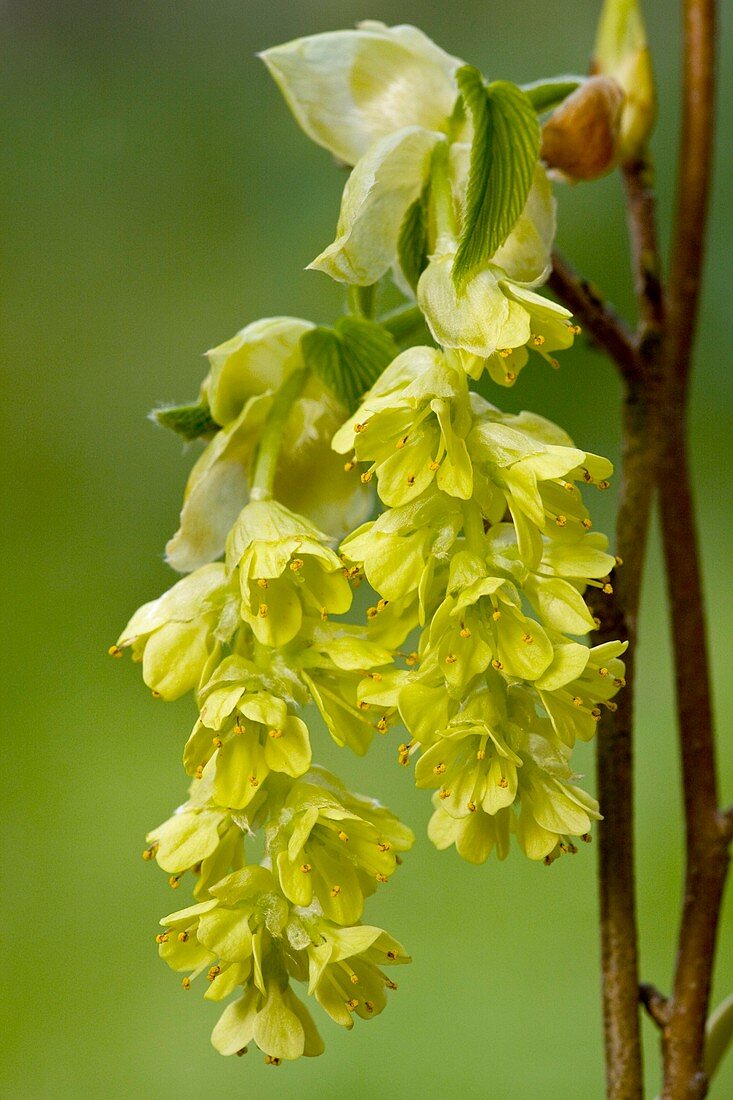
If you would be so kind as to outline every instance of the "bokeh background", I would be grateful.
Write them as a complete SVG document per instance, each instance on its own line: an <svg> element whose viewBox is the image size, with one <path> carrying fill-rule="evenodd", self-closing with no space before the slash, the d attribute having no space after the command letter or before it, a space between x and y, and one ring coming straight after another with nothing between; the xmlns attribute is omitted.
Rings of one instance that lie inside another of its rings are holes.
<svg viewBox="0 0 733 1100"><path fill-rule="evenodd" d="M172 583L161 550L176 524L181 489L194 456L144 418L156 403L194 397L205 366L200 354L259 316L286 312L328 322L341 311L339 289L303 266L331 238L343 177L298 130L254 53L273 43L371 18L418 23L446 48L497 76L521 81L585 68L599 5L585 0L465 0L458 6L435 0L6 0L0 7L2 40L3 374L5 541L3 700L5 707L4 980L0 1090L7 1099L137 1097L164 1100L226 1096L311 1100L461 1096L469 1100L588 1100L602 1095L594 848L546 869L519 858L475 868L432 849L424 835L430 802L395 763L394 744L382 742L362 761L316 737L320 760L399 810L420 836L400 875L373 900L367 918L394 930L415 956L385 1014L348 1034L324 1021L325 1057L271 1071L255 1051L244 1060L220 1058L207 1041L218 1012L158 961L153 940L159 915L185 902L140 856L145 833L183 799L186 787L178 756L192 716L190 702L165 706L152 700L131 664L110 661L105 651L134 608ZM725 793L732 796L731 556L733 393L730 275L733 159L727 128L733 106L731 9L723 11L720 138L692 423ZM656 537L644 592L638 749L638 869L643 977L668 988L678 910L681 825L666 617ZM514 391L498 395L507 408L529 407L562 422L583 447L618 454L618 388L609 365L581 341L556 372L528 368ZM561 247L624 309L631 307L624 219L617 178L561 193ZM655 142L662 225L669 228L678 108L678 5L646 3L660 86L661 118ZM716 1001L733 989L733 907L728 907L716 976ZM645 1023L650 1097L659 1078L655 1034ZM711 1095L733 1096L733 1055ZM598 524L612 524L612 493L597 501ZM593 784L591 755L579 762Z"/></svg>

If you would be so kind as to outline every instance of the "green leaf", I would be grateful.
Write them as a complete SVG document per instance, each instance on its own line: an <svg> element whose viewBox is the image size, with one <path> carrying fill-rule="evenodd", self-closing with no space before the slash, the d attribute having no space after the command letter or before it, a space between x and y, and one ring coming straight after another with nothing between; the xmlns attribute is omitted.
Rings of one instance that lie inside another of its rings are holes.
<svg viewBox="0 0 733 1100"><path fill-rule="evenodd" d="M517 86L507 82L494 82L487 87L478 70L465 65L457 73L458 84L474 125L466 203L466 213L453 271L454 282L460 288L475 270L486 264L508 236L523 210L531 185L540 145L540 129L535 109L527 95Z"/></svg>
<svg viewBox="0 0 733 1100"><path fill-rule="evenodd" d="M380 325L362 318L345 316L339 319L332 328L319 326L305 333L301 339L301 350L305 364L322 380L324 384L347 408L350 413L356 410L364 395L399 352L392 336Z"/></svg>
<svg viewBox="0 0 733 1100"><path fill-rule="evenodd" d="M171 429L187 441L191 441L201 437L207 437L213 435L220 429L220 425L212 418L208 405L203 403L165 407L151 411L150 416L155 422L164 427Z"/></svg>
<svg viewBox="0 0 733 1100"><path fill-rule="evenodd" d="M521 85L521 90L527 97L538 114L554 109L569 95L583 83L585 78L580 76L565 75Z"/></svg>
<svg viewBox="0 0 733 1100"><path fill-rule="evenodd" d="M407 211L400 230L398 241L398 255L400 268L411 287L415 290L420 276L427 265L428 236L427 229L429 184Z"/></svg>

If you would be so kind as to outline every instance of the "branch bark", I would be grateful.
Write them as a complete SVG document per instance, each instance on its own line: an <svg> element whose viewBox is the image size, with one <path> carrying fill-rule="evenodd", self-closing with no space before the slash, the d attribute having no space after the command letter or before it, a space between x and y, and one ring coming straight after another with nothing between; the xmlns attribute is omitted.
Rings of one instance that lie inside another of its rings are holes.
<svg viewBox="0 0 733 1100"><path fill-rule="evenodd" d="M716 13L714 0L686 0L684 7L684 89L677 206L668 297L669 313L665 334L664 446L661 460L659 484L663 542L671 613L686 837L686 858L684 898L669 1022L663 1031L664 1100L697 1100L707 1094L708 1082L704 1069L705 1024L708 1011L718 922L728 862L728 841L723 816L719 814L712 701L703 592L694 507L687 455L686 410L704 256L705 228L709 198L714 122Z"/></svg>

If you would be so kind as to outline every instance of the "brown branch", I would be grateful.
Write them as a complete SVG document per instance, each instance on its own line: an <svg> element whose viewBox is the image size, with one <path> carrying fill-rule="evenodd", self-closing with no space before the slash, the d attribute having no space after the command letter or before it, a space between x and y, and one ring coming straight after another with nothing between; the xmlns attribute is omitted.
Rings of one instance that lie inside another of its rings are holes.
<svg viewBox="0 0 733 1100"><path fill-rule="evenodd" d="M552 258L553 267L549 280L549 286L567 306L601 349L605 351L618 366L624 376L631 380L637 376L637 355L633 336L625 322L599 294L591 284L576 272L564 257L555 251Z"/></svg>
<svg viewBox="0 0 733 1100"><path fill-rule="evenodd" d="M717 25L715 0L684 0L684 25L683 96L676 207L669 279L669 320L667 332L668 358L675 361L678 382L685 392L695 334L706 235L705 230L709 198L714 132L715 88L715 60Z"/></svg>
<svg viewBox="0 0 733 1100"><path fill-rule="evenodd" d="M639 987L639 999L649 1016L661 1030L665 1027L669 1019L669 1000L651 983L642 983Z"/></svg>
<svg viewBox="0 0 733 1100"><path fill-rule="evenodd" d="M708 1083L703 1067L704 1040L718 923L728 862L727 843L718 804L712 699L701 572L686 443L686 408L691 359L698 309L711 171L714 116L716 14L714 0L684 0L684 90L677 205L669 289L665 347L664 440L659 479L663 542L671 613L686 836L686 871L675 978L668 1023L663 1034L664 1072L663 1100L696 1100L706 1095Z"/></svg>

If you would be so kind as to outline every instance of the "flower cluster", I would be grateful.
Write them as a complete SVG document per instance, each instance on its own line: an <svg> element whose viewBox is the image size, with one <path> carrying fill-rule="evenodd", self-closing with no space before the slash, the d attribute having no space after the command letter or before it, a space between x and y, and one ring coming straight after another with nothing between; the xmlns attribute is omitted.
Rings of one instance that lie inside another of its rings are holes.
<svg viewBox="0 0 733 1100"><path fill-rule="evenodd" d="M192 782L190 800L149 835L145 858L156 860L176 888L190 872L196 904L163 918L159 953L174 970L185 972L184 989L206 970L208 999L219 1000L240 990L214 1030L212 1041L222 1054L242 1053L254 1039L270 1063L323 1052L317 1028L290 983L302 982L332 1018L350 1029L355 1015L370 1019L386 1006L385 990L396 987L381 968L409 960L404 948L379 928L361 923L365 899L389 880L413 840L411 832L376 801L353 794L332 776L313 766L306 707L315 702L335 740L363 754L375 731L384 732L395 716L395 708L372 708L358 696L362 679L370 689L394 661L391 651L367 637L367 630L330 619L349 611L355 577L332 548L339 534L363 514L370 492L347 476L329 445L334 425L344 419L344 410L304 368L298 339L313 326L287 318L253 324L210 356L212 370L201 388L215 429L190 478L179 530L167 549L172 565L191 569L168 592L136 611L112 652L130 648L154 696L172 701L193 690L199 713L182 755ZM310 517L296 513L272 495L282 483L282 497L299 498ZM248 849L258 833L264 840L264 859L255 864ZM268 445L267 426L282 420L285 426ZM330 537L314 525L317 516L330 523Z"/></svg>
<svg viewBox="0 0 733 1100"><path fill-rule="evenodd" d="M380 1012L394 983L382 969L409 960L400 944L376 926L361 924L366 900L393 874L414 837L388 809L352 792L313 763L308 708L317 712L334 741L363 756L374 736L401 722L408 732L397 753L401 764L416 760L416 785L435 791L429 837L475 863L508 853L512 833L528 857L548 863L589 837L599 806L577 784L570 760L576 739L587 741L624 681L623 643L587 644L596 623L583 595L590 586L609 594L616 561L592 525L581 488L608 489L611 463L574 445L560 428L535 414L503 414L472 387L482 377L511 386L533 350L556 367L554 353L571 345L578 330L566 310L536 292L549 274L556 212L531 101L514 85L490 85L415 29L368 22L351 31L313 36L265 52L264 59L305 132L353 169L346 185L335 239L311 265L350 287L351 314L328 329L288 316L257 321L208 354L210 368L195 405L158 411L159 421L207 444L190 474L178 530L166 547L168 562L184 575L168 592L136 611L112 652L130 648L153 695L170 701L193 691L198 715L182 754L191 785L189 801L149 835L145 858L157 861L175 888L189 875L195 903L163 918L159 951L187 988L205 971L210 1001L238 993L215 1027L211 1041L222 1054L242 1054L254 1040L271 1064L322 1053L322 1040L294 986L301 982L329 1016L347 1028ZM434 342L418 345L407 330L373 319L375 283L390 274ZM487 171L498 162L496 193L512 178L519 192L486 205ZM361 583L371 595L360 622L343 620ZM497 245L489 255L468 247L479 229ZM487 155L488 131L499 136Z"/></svg>

